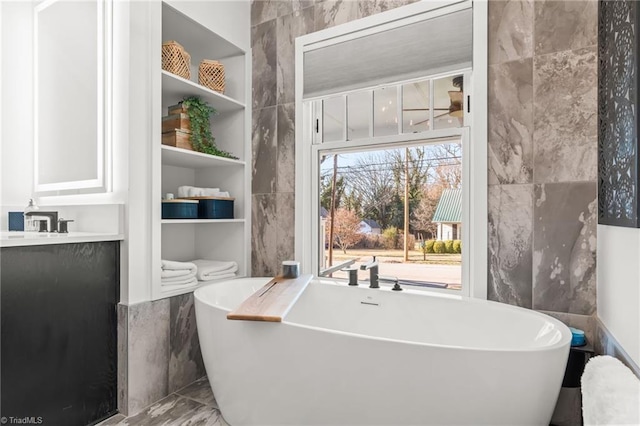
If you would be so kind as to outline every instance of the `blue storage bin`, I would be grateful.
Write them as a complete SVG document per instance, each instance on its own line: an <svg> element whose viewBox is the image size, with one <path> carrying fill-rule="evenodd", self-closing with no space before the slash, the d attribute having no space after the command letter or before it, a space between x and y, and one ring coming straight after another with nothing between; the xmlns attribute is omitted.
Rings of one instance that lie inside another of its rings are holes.
<svg viewBox="0 0 640 426"><path fill-rule="evenodd" d="M209 198L203 198L199 199L198 210L198 219L234 219L234 198L229 198L211 197Z"/></svg>
<svg viewBox="0 0 640 426"><path fill-rule="evenodd" d="M163 200L162 205L162 219L198 219L198 201L181 199L175 199L173 200Z"/></svg>

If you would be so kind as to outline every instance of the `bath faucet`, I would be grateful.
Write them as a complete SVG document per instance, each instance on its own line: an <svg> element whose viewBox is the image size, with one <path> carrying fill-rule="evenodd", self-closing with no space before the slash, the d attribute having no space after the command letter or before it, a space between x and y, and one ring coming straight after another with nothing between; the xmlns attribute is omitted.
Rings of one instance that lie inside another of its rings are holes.
<svg viewBox="0 0 640 426"><path fill-rule="evenodd" d="M25 216L30 217L30 216L37 217L41 217L39 216L46 217L48 220L49 225L46 232L57 232L58 220L58 212L50 211L44 211L36 210L38 211L33 211L25 213Z"/></svg>
<svg viewBox="0 0 640 426"><path fill-rule="evenodd" d="M372 261L361 265L360 268L362 270L370 270L370 284L369 288L379 288L379 273L378 275L379 268L379 264L374 255Z"/></svg>

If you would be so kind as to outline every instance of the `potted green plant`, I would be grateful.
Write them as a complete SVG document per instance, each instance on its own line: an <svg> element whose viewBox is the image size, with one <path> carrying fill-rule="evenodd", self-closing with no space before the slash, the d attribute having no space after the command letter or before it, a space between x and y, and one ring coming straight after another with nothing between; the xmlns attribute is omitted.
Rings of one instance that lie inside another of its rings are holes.
<svg viewBox="0 0 640 426"><path fill-rule="evenodd" d="M234 159L239 159L230 153L218 148L215 143L215 138L211 135L210 118L212 115L217 114L216 110L198 96L191 96L185 98L182 102L190 121L191 133L191 142L194 150L200 152L216 156Z"/></svg>

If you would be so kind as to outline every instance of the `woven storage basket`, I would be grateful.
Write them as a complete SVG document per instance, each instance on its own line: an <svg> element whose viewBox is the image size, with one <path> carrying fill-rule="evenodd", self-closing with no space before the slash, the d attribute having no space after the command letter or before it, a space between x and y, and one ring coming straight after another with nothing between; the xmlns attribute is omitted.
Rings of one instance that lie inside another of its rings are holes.
<svg viewBox="0 0 640 426"><path fill-rule="evenodd" d="M189 80L191 76L190 65L190 61L191 59L189 53L185 51L181 45L175 41L169 41L162 44L162 69Z"/></svg>
<svg viewBox="0 0 640 426"><path fill-rule="evenodd" d="M224 65L217 61L204 59L200 64L199 69L199 84L217 92L224 93L225 87L225 76Z"/></svg>

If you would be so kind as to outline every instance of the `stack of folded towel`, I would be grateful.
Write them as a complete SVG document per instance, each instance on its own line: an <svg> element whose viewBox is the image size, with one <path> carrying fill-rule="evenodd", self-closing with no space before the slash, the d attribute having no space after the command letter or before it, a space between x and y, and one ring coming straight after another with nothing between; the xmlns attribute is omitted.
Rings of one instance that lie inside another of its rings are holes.
<svg viewBox="0 0 640 426"><path fill-rule="evenodd" d="M181 262L166 260L162 260L161 282L163 289L168 290L180 289L183 288L197 285L198 281L196 277L196 274L198 270L197 266L191 262Z"/></svg>
<svg viewBox="0 0 640 426"><path fill-rule="evenodd" d="M197 276L198 281L207 281L224 279L229 278L234 278L238 269L237 263L233 261L222 261L198 259L191 262L197 266L196 278Z"/></svg>
<svg viewBox="0 0 640 426"><path fill-rule="evenodd" d="M195 286L200 282L232 278L236 277L238 266L236 262L232 261L222 261L199 259L188 262L182 262L166 260L162 260L161 284L163 289L169 291Z"/></svg>
<svg viewBox="0 0 640 426"><path fill-rule="evenodd" d="M222 197L229 198L229 192L219 190L221 188L202 188L190 186L180 186L178 189L178 198L201 197Z"/></svg>

